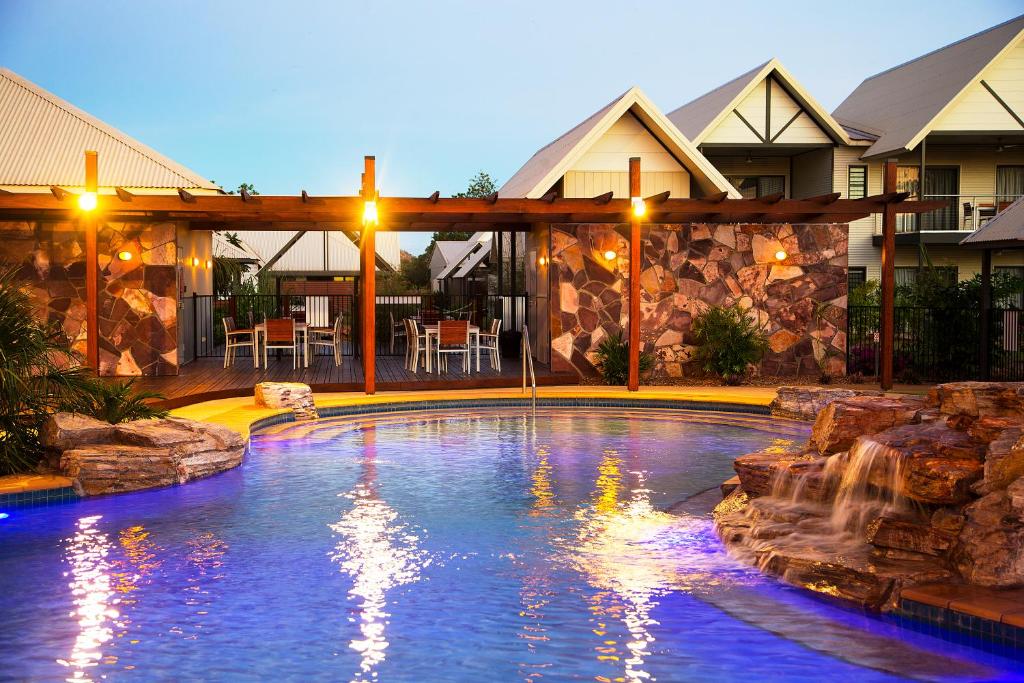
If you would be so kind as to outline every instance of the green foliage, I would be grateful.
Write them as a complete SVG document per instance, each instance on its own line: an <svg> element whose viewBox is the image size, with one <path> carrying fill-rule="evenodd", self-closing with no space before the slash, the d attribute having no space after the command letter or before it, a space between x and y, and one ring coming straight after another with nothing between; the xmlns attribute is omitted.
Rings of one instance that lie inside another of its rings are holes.
<svg viewBox="0 0 1024 683"><path fill-rule="evenodd" d="M702 370L721 376L727 383L739 383L746 374L749 365L759 363L768 349L767 341L758 326L737 306L726 307L712 306L693 321L692 330L697 346L696 359Z"/></svg>
<svg viewBox="0 0 1024 683"><path fill-rule="evenodd" d="M625 385L628 379L629 351L629 344L622 337L621 331L607 337L598 345L596 367L605 383L609 385ZM641 352L639 359L639 368L641 375L653 368L655 360L653 354L646 352Z"/></svg>
<svg viewBox="0 0 1024 683"><path fill-rule="evenodd" d="M72 411L101 417L105 414L142 415L154 412L135 404L136 395L128 387L101 401L108 391L101 381L93 377L87 368L81 366L62 331L37 320L29 293L17 283L13 267L0 268L0 474L29 471L38 463L44 452L38 438L40 428L48 416L58 411Z"/></svg>
<svg viewBox="0 0 1024 683"><path fill-rule="evenodd" d="M487 172L479 171L476 175L471 178L466 191L454 194L453 198L483 198L497 191L497 186L495 182Z"/></svg>
<svg viewBox="0 0 1024 683"><path fill-rule="evenodd" d="M123 381L97 382L92 393L87 399L89 404L81 411L97 419L114 424L133 420L167 416L167 411L153 408L145 402L164 398L160 393L149 391L135 391L134 380Z"/></svg>
<svg viewBox="0 0 1024 683"><path fill-rule="evenodd" d="M418 256L413 256L403 261L401 265L401 273L407 282L414 287L420 289L429 289L430 285L430 256L428 252Z"/></svg>

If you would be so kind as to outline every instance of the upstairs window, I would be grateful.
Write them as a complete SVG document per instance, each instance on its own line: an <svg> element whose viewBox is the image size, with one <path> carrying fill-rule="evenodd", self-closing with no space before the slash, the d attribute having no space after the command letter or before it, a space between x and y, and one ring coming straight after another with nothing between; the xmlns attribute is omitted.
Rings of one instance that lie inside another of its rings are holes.
<svg viewBox="0 0 1024 683"><path fill-rule="evenodd" d="M866 165L850 165L848 171L848 191L847 195L849 199L860 199L867 196L867 186L868 170Z"/></svg>

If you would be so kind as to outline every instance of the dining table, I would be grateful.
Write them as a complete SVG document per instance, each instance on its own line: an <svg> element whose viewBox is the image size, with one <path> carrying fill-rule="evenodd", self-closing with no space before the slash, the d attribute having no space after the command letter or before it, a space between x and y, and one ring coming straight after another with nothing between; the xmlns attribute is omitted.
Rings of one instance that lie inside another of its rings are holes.
<svg viewBox="0 0 1024 683"><path fill-rule="evenodd" d="M420 325L425 333L426 349L426 357L425 368L427 373L432 373L432 339L435 344L439 333L439 324L432 324ZM476 372L480 372L480 330L479 326L470 324L468 328L470 338L471 353L474 346L476 353ZM472 361L466 369L467 373L472 373Z"/></svg>
<svg viewBox="0 0 1024 683"><path fill-rule="evenodd" d="M308 324L303 321L295 321L295 329L296 333L301 339L300 347L302 350L304 368L309 368L309 343ZM259 368L261 354L260 349L260 340L262 335L265 345L266 331L266 326L265 321L254 325L254 367Z"/></svg>

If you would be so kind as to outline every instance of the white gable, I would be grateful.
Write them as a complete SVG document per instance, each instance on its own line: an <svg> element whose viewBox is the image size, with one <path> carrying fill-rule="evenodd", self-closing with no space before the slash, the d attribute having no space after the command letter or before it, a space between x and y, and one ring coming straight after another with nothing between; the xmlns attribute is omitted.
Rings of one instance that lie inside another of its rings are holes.
<svg viewBox="0 0 1024 683"><path fill-rule="evenodd" d="M953 107L941 115L932 127L932 131L1018 131L1023 128L980 81L984 81L1020 117L1024 118L1024 43L1020 43L1001 59L984 70L981 79L969 86L957 100Z"/></svg>
<svg viewBox="0 0 1024 683"><path fill-rule="evenodd" d="M570 167L569 171L622 171L628 168L628 158L639 156L641 160L641 168L645 171L685 172L684 167L647 130L630 112L622 116Z"/></svg>
<svg viewBox="0 0 1024 683"><path fill-rule="evenodd" d="M812 117L801 111L801 107L777 80L772 80L770 103L767 92L767 77L752 87L749 92L709 134L703 138L702 143L737 144L762 144L766 140L777 143L828 144L831 140Z"/></svg>

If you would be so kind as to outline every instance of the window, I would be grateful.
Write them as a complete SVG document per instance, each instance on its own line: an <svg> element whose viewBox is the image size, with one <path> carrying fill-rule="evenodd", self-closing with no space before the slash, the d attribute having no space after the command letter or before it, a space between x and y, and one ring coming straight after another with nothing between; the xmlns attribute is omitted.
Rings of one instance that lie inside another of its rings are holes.
<svg viewBox="0 0 1024 683"><path fill-rule="evenodd" d="M779 193L785 193L785 176L731 176L727 178L741 194L745 198L751 199Z"/></svg>
<svg viewBox="0 0 1024 683"><path fill-rule="evenodd" d="M848 292L853 292L858 287L862 285L866 282L866 267L850 267L848 270Z"/></svg>
<svg viewBox="0 0 1024 683"><path fill-rule="evenodd" d="M904 286L912 286L916 284L920 272L930 268L920 268L916 266L908 267L895 267L895 284L897 287ZM929 270L950 286L957 284L958 279L958 266L932 266Z"/></svg>
<svg viewBox="0 0 1024 683"><path fill-rule="evenodd" d="M853 199L859 199L867 196L867 186L868 170L866 165L850 165L848 171L848 198Z"/></svg>
<svg viewBox="0 0 1024 683"><path fill-rule="evenodd" d="M997 200L1001 205L1011 202L1024 195L1024 166L998 166L996 170L996 190Z"/></svg>

